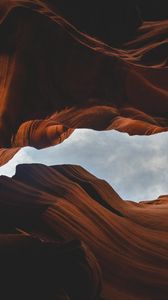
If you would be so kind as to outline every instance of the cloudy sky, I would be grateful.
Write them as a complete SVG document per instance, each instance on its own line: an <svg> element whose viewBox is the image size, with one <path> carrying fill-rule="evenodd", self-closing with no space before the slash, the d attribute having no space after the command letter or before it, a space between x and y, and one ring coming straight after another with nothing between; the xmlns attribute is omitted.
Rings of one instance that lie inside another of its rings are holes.
<svg viewBox="0 0 168 300"><path fill-rule="evenodd" d="M140 136L129 137L127 134L114 131L98 132L91 130L81 129L74 132L69 139L65 140L62 144L42 150L38 150L28 147L23 149L8 163L4 166L0 168L0 175L12 176L15 172L15 166L20 163L41 163L49 165L64 164L79 164L98 177L104 179L109 182L122 198L136 201L148 199L154 199L163 194L168 194L168 133L164 133L147 137L138 137Z"/></svg>

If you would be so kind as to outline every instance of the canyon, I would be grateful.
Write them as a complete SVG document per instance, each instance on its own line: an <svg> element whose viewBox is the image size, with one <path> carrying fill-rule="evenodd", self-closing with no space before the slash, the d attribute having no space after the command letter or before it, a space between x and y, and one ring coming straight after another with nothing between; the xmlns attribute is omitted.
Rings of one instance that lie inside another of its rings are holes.
<svg viewBox="0 0 168 300"><path fill-rule="evenodd" d="M97 5L97 16L94 2L92 8L86 0L82 7L83 17L79 18L79 7L74 0L75 11L59 1L47 0L3 0L0 4L0 38L2 42L0 46L0 165L6 164L22 147L30 146L40 149L61 143L77 128L89 128L97 130L116 130L133 135L148 135L168 131L168 62L167 58L168 48L168 26L164 0L152 10L150 3L146 6L144 1L120 1L115 3L111 12L108 8L109 2L104 4L105 14L102 20L102 6ZM99 300L159 300L168 300L168 196L164 195L155 200L136 203L123 200L106 182L95 177L80 166L72 165L65 165L48 167L41 164L18 165L14 178L0 176L0 228L1 292L3 299L11 299L10 292L16 299ZM93 20L97 21L92 27Z"/></svg>

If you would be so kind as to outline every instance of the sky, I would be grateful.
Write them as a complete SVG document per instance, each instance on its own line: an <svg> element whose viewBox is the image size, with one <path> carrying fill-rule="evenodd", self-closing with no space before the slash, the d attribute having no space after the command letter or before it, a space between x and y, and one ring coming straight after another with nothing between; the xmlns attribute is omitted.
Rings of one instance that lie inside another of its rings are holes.
<svg viewBox="0 0 168 300"><path fill-rule="evenodd" d="M128 134L115 131L98 132L93 130L85 129L77 129L70 137L61 144L56 146L40 150L35 149L30 147L26 147L19 151L12 160L0 168L0 175L5 175L10 176L14 175L16 165L22 163L42 163L47 165L68 164L73 164L80 165L85 168L90 172L98 177L106 180L116 191L122 198L134 201L147 200L155 199L164 194L168 194L168 133L163 133L151 136L134 136L130 137Z"/></svg>

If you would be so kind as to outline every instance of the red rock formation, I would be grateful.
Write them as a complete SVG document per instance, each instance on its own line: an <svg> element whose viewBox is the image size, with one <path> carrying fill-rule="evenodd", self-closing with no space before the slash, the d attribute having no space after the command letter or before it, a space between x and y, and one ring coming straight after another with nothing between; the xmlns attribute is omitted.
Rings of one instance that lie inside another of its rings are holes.
<svg viewBox="0 0 168 300"><path fill-rule="evenodd" d="M0 165L4 164L22 147L28 145L41 148L60 143L72 133L75 128L93 128L97 130L107 130L114 129L132 134L151 134L168 130L168 79L167 49L168 21L159 21L145 22L140 26L139 14L134 15L135 1L129 0L130 6L129 14L121 7L125 18L120 23L116 10L113 14L112 28L116 23L118 28L108 31L114 34L109 38L107 31L86 28L85 19L74 19L78 15L72 10L70 16L61 6L63 1L41 0L1 0L0 8ZM103 296L108 300L168 300L168 223L167 219L168 197L164 195L155 201L136 203L123 201L106 182L98 179L80 167L74 166L62 166L48 167L41 165L22 165L17 168L16 175L11 179L4 176L0 177L0 274L2 279L0 292L1 298L10 299L11 290L15 299L30 299L85 300L100 300ZM101 292L101 273L102 269L103 290ZM121 35L115 36L116 29ZM65 16L73 25L64 18Z"/></svg>
<svg viewBox="0 0 168 300"><path fill-rule="evenodd" d="M116 49L81 32L65 20L58 12L61 8L51 0L46 1L34 0L10 0L0 2L0 37L2 42L0 48L0 89L1 93L0 104L0 146L12 148L9 150L1 149L0 164L4 163L12 157L20 147L28 145L40 148L59 143L70 135L74 128L88 127L98 130L115 129L133 134L151 134L168 130L167 116L168 108L168 101L167 80L168 76L167 61L167 43L168 21L144 22L131 42L126 45L120 45L121 49ZM130 26L137 28L138 24L131 18Z"/></svg>
<svg viewBox="0 0 168 300"><path fill-rule="evenodd" d="M0 295L7 300L11 299L11 296L16 299L50 299L62 300L93 299L99 299L97 296L100 290L100 274L99 267L93 255L84 244L77 241L72 241L59 245L55 242L41 241L36 237L36 238L27 235L15 234L0 235L0 256L1 268L0 272L1 276L1 288Z"/></svg>
<svg viewBox="0 0 168 300"><path fill-rule="evenodd" d="M83 241L92 251L101 267L103 279L103 290L102 295L108 300L114 299L119 300L127 299L144 300L166 300L168 296L168 236L167 232L168 228L167 214L168 210L168 196L163 196L154 201L135 203L128 201L123 201L117 194L106 182L95 177L79 166L73 166L69 165L49 167L42 165L35 164L31 165L18 165L16 175L11 179L1 175L0 182L0 202L2 215L0 219L4 229L8 230L16 227L30 235L27 239L31 242L32 237L43 240L44 246L46 241L55 241L58 245L71 239L77 239ZM65 292L69 295L71 300L88 299L95 299L96 295L100 289L100 283L98 267L93 255L88 251L89 261L92 267L92 274L91 289L85 288L85 298L78 294L77 298L74 297L74 285L71 286L71 296L68 292L66 281L63 287ZM57 251L52 259L57 265L58 260ZM45 253L42 260L47 263L49 257ZM61 261L64 270L71 270ZM76 285L76 293L80 293ZM56 271L56 279L58 274Z"/></svg>
<svg viewBox="0 0 168 300"><path fill-rule="evenodd" d="M43 221L42 216L49 206L52 206L56 199L52 194L49 195L47 187L45 192L37 188L34 188L32 184L27 182L23 183L19 180L13 179L1 175L0 180L0 261L1 267L0 271L1 283L1 288L0 295L7 300L11 299L11 289L12 291L12 297L16 299L39 299L75 300L98 299L101 288L101 275L100 268L93 254L84 243L70 237L66 239L58 232L55 231ZM34 173L33 168L29 175ZM19 171L18 175L22 175Z"/></svg>

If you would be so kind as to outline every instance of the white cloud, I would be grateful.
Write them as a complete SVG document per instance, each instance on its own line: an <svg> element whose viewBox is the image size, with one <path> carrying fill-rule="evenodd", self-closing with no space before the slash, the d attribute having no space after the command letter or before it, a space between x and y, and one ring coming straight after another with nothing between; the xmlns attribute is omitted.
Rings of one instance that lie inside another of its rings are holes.
<svg viewBox="0 0 168 300"><path fill-rule="evenodd" d="M0 168L0 174L4 174L10 176L15 172L15 165L19 163L42 163L47 165L66 164L77 164L81 165L97 176L108 181L119 194L122 198L134 200L151 199L157 198L161 194L168 194L168 176L167 172L168 160L168 154L167 150L168 146L168 133L164 133L147 137L143 136L143 137L136 136L130 137L126 134L120 133L114 131L98 132L86 129L81 129L74 132L69 139L65 140L62 144L42 150L38 150L28 147L23 149L6 165Z"/></svg>

